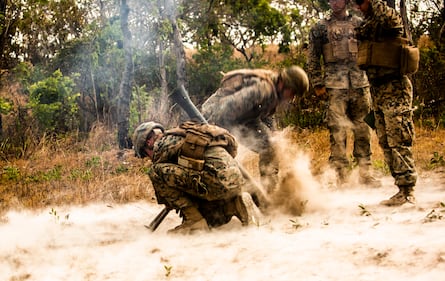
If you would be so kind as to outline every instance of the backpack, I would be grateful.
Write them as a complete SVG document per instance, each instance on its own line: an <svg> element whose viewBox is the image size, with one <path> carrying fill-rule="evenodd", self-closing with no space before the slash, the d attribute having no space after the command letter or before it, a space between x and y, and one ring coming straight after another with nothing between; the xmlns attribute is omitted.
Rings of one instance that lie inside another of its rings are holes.
<svg viewBox="0 0 445 281"><path fill-rule="evenodd" d="M211 124L201 123L197 123L192 121L188 121L183 123L178 127L167 131L166 134L176 135L184 137L184 141L180 149L178 160L178 164L190 168L197 170L202 170L204 166L204 155L207 148L213 146L222 146L231 156L235 158L237 154L237 143L234 136L229 133L226 129Z"/></svg>

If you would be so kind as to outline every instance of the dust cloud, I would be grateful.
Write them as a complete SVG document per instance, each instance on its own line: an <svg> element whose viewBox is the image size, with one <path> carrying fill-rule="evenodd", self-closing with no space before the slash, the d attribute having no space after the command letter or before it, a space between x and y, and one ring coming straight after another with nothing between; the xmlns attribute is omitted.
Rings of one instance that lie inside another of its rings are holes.
<svg viewBox="0 0 445 281"><path fill-rule="evenodd" d="M276 203L276 211L266 215L263 222L244 228L236 218L227 224L209 232L192 235L169 235L166 231L180 223L178 215L172 211L154 233L144 228L164 207L145 200L126 205L96 204L85 206L59 206L36 212L12 211L3 216L0 223L0 280L194 280L226 281L231 280L343 280L442 280L445 273L445 204L444 178L439 174L421 174L416 192L418 204L390 208L381 206L377 203L395 193L392 177L382 177L383 188L370 188L354 184L340 190L328 184L330 175L328 170L322 177L314 178L309 171L309 158L297 150L291 151L288 145L282 173L282 186L274 197Z"/></svg>
<svg viewBox="0 0 445 281"><path fill-rule="evenodd" d="M313 176L310 170L310 161L309 157L297 149L286 136L287 131L285 130L276 134L272 139L277 155L280 155L279 164L280 168L279 173L279 183L277 189L272 193L271 198L275 209L283 213L296 216L301 216L306 210L310 211L323 208L323 204L326 200L320 190L321 186Z"/></svg>

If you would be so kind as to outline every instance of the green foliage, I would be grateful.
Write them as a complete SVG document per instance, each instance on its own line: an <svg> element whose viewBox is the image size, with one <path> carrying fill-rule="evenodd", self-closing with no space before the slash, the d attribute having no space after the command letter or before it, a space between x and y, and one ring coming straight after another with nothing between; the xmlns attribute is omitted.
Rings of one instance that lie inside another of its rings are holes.
<svg viewBox="0 0 445 281"><path fill-rule="evenodd" d="M410 28L414 41L420 48L420 56L419 70L413 77L415 98L414 103L419 109L414 112L415 116L415 120L419 120L420 126L428 126L432 128L443 127L445 124L445 100L443 96L442 90L445 86L445 54L445 34L443 28L445 24L445 8L442 1L435 3L427 2L419 0L410 1L410 17L412 20Z"/></svg>
<svg viewBox="0 0 445 281"><path fill-rule="evenodd" d="M151 113L153 112L154 102L155 98L160 96L160 89L158 88L152 90L152 91L148 92L145 85L140 87L136 86L133 87L132 98L130 105L130 128L134 128L143 121L151 119Z"/></svg>
<svg viewBox="0 0 445 281"><path fill-rule="evenodd" d="M381 172L384 175L390 175L390 171L389 167L384 160L374 160L372 163L372 165L376 170Z"/></svg>
<svg viewBox="0 0 445 281"><path fill-rule="evenodd" d="M50 69L59 69L66 75L70 76L76 84L72 91L79 92L79 100L82 101L79 111L80 123L79 121L80 130L84 132L89 131L95 122L99 121L103 121L110 126L117 123L117 106L120 80L124 66L124 51L122 47L122 34L119 21L112 17L109 20L102 23L94 22L85 30L85 36L78 38L67 43L64 49L59 52L55 58L51 60ZM142 82L136 80L136 85L140 85ZM136 64L140 63L136 60Z"/></svg>
<svg viewBox="0 0 445 281"><path fill-rule="evenodd" d="M324 121L324 111L322 111L318 108L311 109L305 110L299 110L294 107L281 113L276 114L279 118L279 123L281 127L285 127L291 125L302 128L313 128L318 127L323 125Z"/></svg>
<svg viewBox="0 0 445 281"><path fill-rule="evenodd" d="M83 26L87 23L86 17L89 12L88 2L83 0L81 5L75 0L53 1L29 0L25 1L4 1L6 8L3 15L8 28L0 29L1 38L8 40L2 40L1 56L2 60L0 63L3 68L12 68L24 58L36 64L44 64L48 61L47 57L52 57L58 50L62 49L64 44L74 37L80 36L83 30Z"/></svg>
<svg viewBox="0 0 445 281"><path fill-rule="evenodd" d="M260 67L264 64L260 63L257 64L253 63L249 64L243 60L233 58L233 49L229 46L222 44L216 44L213 46L200 49L199 52L193 55L193 59L188 66L187 71L189 79L188 91L191 98L196 104L200 104L217 89L221 80L223 74L222 73L230 71L234 69L252 67L250 68Z"/></svg>
<svg viewBox="0 0 445 281"><path fill-rule="evenodd" d="M102 161L101 158L102 157L97 156L93 156L92 158L87 160L85 164L85 166L89 168L98 167L100 166Z"/></svg>
<svg viewBox="0 0 445 281"><path fill-rule="evenodd" d="M96 122L104 122L110 129L117 124L117 106L120 81L124 67L124 54L119 16L119 2L103 2L106 13L91 14L91 18L85 19L93 2L83 1L80 6L75 0L61 1L31 1L7 2L8 8L4 18L12 24L8 27L9 35L22 34L25 44L20 45L17 40L8 42L2 50L5 58L2 64L9 65L8 54L15 54L14 77L31 96L30 105L35 120L29 120L20 112L13 130L24 136L24 130L30 127L40 129L39 133L59 133L79 129L83 132L88 132ZM260 67L275 68L292 64L304 65L305 57L303 46L310 26L329 10L328 0L277 1L261 0L235 1L213 1L197 0L182 2L177 19L183 39L195 47L194 61L186 61L187 88L193 101L199 106L218 87L222 72L244 67ZM133 96L130 106L130 127L135 127L139 122L157 117L162 88L159 69L161 52L165 59L167 91L171 91L176 85L176 54L170 50L172 25L157 1L144 1L131 8L129 26L133 35L134 78L132 82ZM418 11L420 0L414 0L410 5L411 18L419 19L412 28L415 42L424 34L429 34L433 44L421 49L420 69L413 77L415 105L420 109L414 112L415 118L423 125L435 128L445 124L445 103L441 90L444 86L445 69L444 46L439 41L439 31L443 23L440 7L427 7L434 9L423 14ZM322 126L324 121L324 103L309 97L300 101L294 106L275 116L281 126L313 127ZM1 146L16 155L23 155L36 139L34 132L28 132L25 138L16 137L2 140ZM283 62L266 61L263 56L265 47L272 43L279 45L279 52L286 54ZM10 112L6 101L0 99L0 114ZM68 77L55 75L58 69ZM163 42L167 48L161 48L159 42ZM26 61L19 64L19 56ZM239 59L233 58L234 49ZM12 38L2 32L3 38Z"/></svg>
<svg viewBox="0 0 445 281"><path fill-rule="evenodd" d="M21 178L21 176L20 169L14 166L4 166L1 175L1 179L9 181L14 181L16 182L20 180Z"/></svg>
<svg viewBox="0 0 445 281"><path fill-rule="evenodd" d="M150 166L142 166L139 170L140 173L144 174L148 174L151 168Z"/></svg>
<svg viewBox="0 0 445 281"><path fill-rule="evenodd" d="M32 81L32 77L34 73L34 67L31 63L27 62L20 62L12 69L12 73L14 76L16 81L19 81L23 87L27 87L28 86L30 81Z"/></svg>
<svg viewBox="0 0 445 281"><path fill-rule="evenodd" d="M70 171L70 175L67 177L71 180L74 180L79 179L85 181L86 181L90 180L93 176L93 174L91 170L89 169L85 170L81 169L74 169Z"/></svg>
<svg viewBox="0 0 445 281"><path fill-rule="evenodd" d="M434 1L414 0L410 0L409 3L409 10L410 14L409 18L413 20L412 21L410 27L413 37L415 43L421 36L425 34L429 34L434 42L438 42L440 35L440 30L445 22L444 23L445 17L444 19L445 8L442 1Z"/></svg>
<svg viewBox="0 0 445 281"><path fill-rule="evenodd" d="M234 48L241 54L246 62L250 62L261 57L262 47L273 42L283 46L287 46L293 38L290 33L298 29L293 29L292 20L299 17L290 17L288 10L278 9L267 0L251 0L247 1L227 1L216 3L205 1L185 1L184 6L184 12L181 17L189 28L186 32L191 35L192 40L201 48L207 48L221 43ZM295 16L298 10L294 9L289 13Z"/></svg>
<svg viewBox="0 0 445 281"><path fill-rule="evenodd" d="M1 97L0 98L0 114L8 114L12 109L12 104Z"/></svg>
<svg viewBox="0 0 445 281"><path fill-rule="evenodd" d="M60 180L62 176L62 166L58 165L46 171L36 171L35 173L28 175L22 175L20 169L14 166L4 166L1 175L1 179L4 181L18 182L22 181L25 183L34 183L49 182L55 180Z"/></svg>
<svg viewBox="0 0 445 281"><path fill-rule="evenodd" d="M265 36L270 36L275 35L281 27L286 25L286 20L282 13L278 10L270 6L269 1L264 0L256 2L252 7L248 7L248 5L242 5L249 10L249 18L247 22L250 27L251 25L256 34L261 34ZM242 1L239 2L242 3Z"/></svg>
<svg viewBox="0 0 445 281"><path fill-rule="evenodd" d="M130 171L128 165L122 164L117 165L116 167L112 168L110 163L106 161L103 161L101 157L95 156L85 161L85 168L78 168L70 170L68 177L71 180L77 180L88 181L92 179L94 175L97 175L97 173L103 173L109 169L111 174L124 174Z"/></svg>
<svg viewBox="0 0 445 281"><path fill-rule="evenodd" d="M31 148L33 148L40 138L33 132L36 130L35 121L30 117L26 108L20 106L15 110L11 111L7 118L12 121L8 122L7 125L3 124L2 138L0 140L0 158L7 159L10 157L14 157L18 158L27 156Z"/></svg>
<svg viewBox="0 0 445 281"><path fill-rule="evenodd" d="M56 180L60 180L62 176L62 166L60 165L56 165L55 167L47 171L37 171L37 172L26 177L25 180L26 183L31 183L50 182Z"/></svg>
<svg viewBox="0 0 445 281"><path fill-rule="evenodd" d="M30 104L33 114L39 122L40 129L44 133L61 133L69 131L71 129L76 128L78 118L77 116L78 108L77 103L78 93L73 93L74 82L71 78L63 76L61 71L57 70L49 77L43 80L33 84L29 87L30 97Z"/></svg>
<svg viewBox="0 0 445 281"><path fill-rule="evenodd" d="M435 123L436 124L432 124L433 127L445 125L443 122L445 114L445 100L443 96L442 90L445 85L444 76L445 78L445 57L435 46L430 48L421 48L421 58L419 67L419 71L415 75L416 97L414 102L418 109L418 110L414 112L416 120L422 122L425 120L431 120L432 117Z"/></svg>
<svg viewBox="0 0 445 281"><path fill-rule="evenodd" d="M429 165L428 165L430 169L434 169L438 167L442 167L445 166L445 161L444 157L437 152L435 152L434 151L433 156L430 160Z"/></svg>
<svg viewBox="0 0 445 281"><path fill-rule="evenodd" d="M128 166L124 164L120 164L120 165L116 167L114 173L117 174L124 174L128 172L129 170Z"/></svg>
<svg viewBox="0 0 445 281"><path fill-rule="evenodd" d="M94 156L85 161L85 167L89 170L94 171L92 170L96 170L100 171L102 169L109 169L111 164L107 161L102 158L103 157L98 156Z"/></svg>

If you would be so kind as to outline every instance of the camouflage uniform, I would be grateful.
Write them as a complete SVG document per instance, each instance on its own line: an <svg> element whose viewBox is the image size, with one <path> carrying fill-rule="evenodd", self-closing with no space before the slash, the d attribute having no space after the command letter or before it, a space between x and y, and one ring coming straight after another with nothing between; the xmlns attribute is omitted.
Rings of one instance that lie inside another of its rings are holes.
<svg viewBox="0 0 445 281"><path fill-rule="evenodd" d="M235 160L223 146L211 146L207 147L204 153L204 166L201 171L182 166L178 164L178 158L186 137L167 131L165 135L154 143L153 165L148 173L154 187L159 204L165 204L177 210L181 210L190 206L197 206L210 226L218 226L230 221L232 214L228 214L225 208L228 202L232 200L241 193L241 188L245 182Z"/></svg>
<svg viewBox="0 0 445 281"><path fill-rule="evenodd" d="M227 129L239 137L240 141L250 149L259 154L259 165L261 180L265 188L270 192L275 188L278 177L278 160L274 149L271 144L270 137L271 130L274 126L271 122L271 118L274 113L279 103L279 94L276 89L276 85L278 77L278 73L273 71L258 69L242 69L229 72L223 77L220 88L211 96L206 100L202 106L202 114L210 123L214 123Z"/></svg>
<svg viewBox="0 0 445 281"><path fill-rule="evenodd" d="M412 102L413 98L413 90L412 85L408 77L400 74L400 69L380 66L367 66L363 66L366 71L370 80L371 86L371 92L375 114L375 125L379 143L383 150L386 163L388 164L392 175L395 179L395 183L399 188L407 196L411 195L417 179L417 175L412 153L411 149L414 137L413 114ZM357 37L360 41L381 42L385 42L403 37L404 33L402 18L395 10L387 6L383 1L377 0L370 0L371 13L366 14L365 20L361 26L357 28Z"/></svg>
<svg viewBox="0 0 445 281"><path fill-rule="evenodd" d="M348 15L343 19L337 19L333 16L321 21L311 28L309 38L308 70L314 87L325 87L329 97L327 115L327 123L330 133L331 154L329 160L332 165L336 169L340 185L345 179L349 162L346 152L347 130L351 127L354 138L353 154L359 165L361 178L364 182L372 177L368 174L371 163L371 155L370 140L371 134L369 126L364 122L364 118L370 111L371 100L368 80L365 72L359 69L356 62L357 50L357 41L354 35L354 28L360 25L361 19L355 16Z"/></svg>

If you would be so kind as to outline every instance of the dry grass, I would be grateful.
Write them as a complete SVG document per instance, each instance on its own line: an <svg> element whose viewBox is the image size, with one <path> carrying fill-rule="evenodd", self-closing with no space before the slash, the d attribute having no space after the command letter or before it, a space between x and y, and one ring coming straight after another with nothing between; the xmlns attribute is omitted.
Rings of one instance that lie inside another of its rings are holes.
<svg viewBox="0 0 445 281"><path fill-rule="evenodd" d="M133 151L129 150L122 152L118 150L112 133L99 126L94 129L90 137L86 142L73 143L69 138L57 144L51 143L41 143L40 148L27 160L20 160L9 162L0 162L0 212L10 209L43 208L49 206L71 204L85 204L96 202L123 203L143 199L153 201L154 197L150 181L144 172L149 162L143 161L134 157Z"/></svg>
<svg viewBox="0 0 445 281"><path fill-rule="evenodd" d="M435 130L416 128L416 137L413 149L413 154L419 174L431 171L441 172L445 165L445 152L444 139L445 141L445 129ZM315 174L321 173L328 165L329 151L329 132L325 129L320 129L316 131L303 130L301 131L294 131L292 135L293 141L299 145L303 150L311 155L312 172ZM371 146L373 154L372 157L373 167L376 169L384 170L384 158L383 153L378 143L377 137L373 131ZM348 151L352 160L352 136L349 134Z"/></svg>
<svg viewBox="0 0 445 281"><path fill-rule="evenodd" d="M444 144L445 136L445 129L435 130L416 128L416 137L413 149L413 154L419 174L432 171L442 172L445 165L445 148ZM315 174L321 173L328 165L329 151L329 132L325 129L320 129L314 132L305 130L298 132L294 132L293 137L294 142L298 144L303 150L311 155L312 172ZM377 137L373 131L372 134L371 146L373 154L372 156L373 168L388 173L384 160L383 153L378 143ZM352 136L349 134L348 151L352 160Z"/></svg>
<svg viewBox="0 0 445 281"><path fill-rule="evenodd" d="M19 160L8 162L0 162L0 213L12 209L31 209L48 208L53 206L71 204L81 205L96 202L106 202L110 204L117 204L140 200L154 201L154 194L149 178L145 173L151 162L134 157L133 151L127 150L122 153L116 147L114 134L106 131L103 127L97 125L86 142L77 143L69 139L55 143L43 142L33 156L27 160ZM443 141L445 137L445 130L425 130L418 127L416 143L413 150L416 163L420 174L427 171L441 172L445 164L443 157L445 153ZM310 155L312 172L317 175L326 168L329 155L329 135L327 129L319 129L315 131L305 130L292 130L290 134L291 142ZM372 142L373 153L373 164L376 169L382 168L383 156L374 134ZM249 170L251 165L244 166Z"/></svg>

